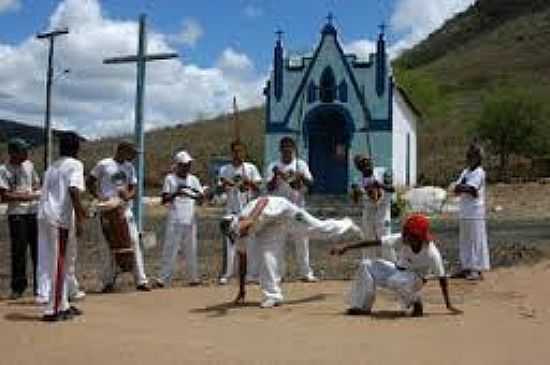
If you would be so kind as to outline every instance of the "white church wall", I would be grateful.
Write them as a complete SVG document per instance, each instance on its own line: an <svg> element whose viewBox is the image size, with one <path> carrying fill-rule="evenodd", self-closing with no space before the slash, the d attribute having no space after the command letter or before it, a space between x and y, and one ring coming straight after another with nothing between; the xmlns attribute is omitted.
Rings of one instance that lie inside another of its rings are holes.
<svg viewBox="0 0 550 365"><path fill-rule="evenodd" d="M415 186L417 179L417 132L416 128L417 118L408 105L404 101L399 92L394 92L393 109L393 170L394 184L398 186L403 186L407 185L407 155L409 160L409 177L408 186ZM409 152L407 152L407 139L409 139Z"/></svg>

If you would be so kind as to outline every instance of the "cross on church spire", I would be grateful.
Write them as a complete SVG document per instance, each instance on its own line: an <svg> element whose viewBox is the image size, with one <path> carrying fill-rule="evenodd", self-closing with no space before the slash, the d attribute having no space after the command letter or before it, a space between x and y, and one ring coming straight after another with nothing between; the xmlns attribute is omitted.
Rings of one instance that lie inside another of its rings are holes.
<svg viewBox="0 0 550 365"><path fill-rule="evenodd" d="M281 29L279 27L275 33L277 36L277 40L280 41L282 40L282 36L284 33L285 32Z"/></svg>
<svg viewBox="0 0 550 365"><path fill-rule="evenodd" d="M384 34L387 27L386 23L384 21L379 25L380 33L383 34Z"/></svg>
<svg viewBox="0 0 550 365"><path fill-rule="evenodd" d="M329 12L326 18L329 25L333 25L334 16L332 12Z"/></svg>

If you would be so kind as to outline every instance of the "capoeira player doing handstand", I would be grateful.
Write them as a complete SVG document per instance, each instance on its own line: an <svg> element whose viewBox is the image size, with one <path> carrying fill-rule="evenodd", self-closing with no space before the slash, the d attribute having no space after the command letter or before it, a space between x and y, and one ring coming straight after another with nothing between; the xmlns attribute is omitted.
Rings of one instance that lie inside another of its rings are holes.
<svg viewBox="0 0 550 365"><path fill-rule="evenodd" d="M222 233L238 245L239 259L239 272L240 288L236 303L243 303L245 298L246 254L246 237L254 232L260 263L260 286L266 299L261 304L261 308L268 308L280 305L284 301L280 285L281 280L280 273L281 257L280 253L286 243L286 238L289 233L314 239L328 240L342 238L350 234L357 237L362 237L361 229L349 218L320 220L310 214L306 211L282 197L267 196L256 199L247 204L240 214L227 216L222 219L221 226Z"/></svg>
<svg viewBox="0 0 550 365"><path fill-rule="evenodd" d="M330 253L341 255L350 250L361 248L387 245L394 246L400 242L402 246L397 264L381 259L375 260L365 259L361 261L351 288L351 306L346 313L353 315L370 314L375 298L377 287L386 288L397 294L404 310L412 309L412 316L423 316L423 307L420 293L427 276L431 272L438 277L441 290L446 306L451 313L458 314L463 313L451 305L448 292L448 283L440 253L435 244L429 230L429 219L417 213L407 218L402 230L402 234L390 235L374 241L363 241L333 248Z"/></svg>

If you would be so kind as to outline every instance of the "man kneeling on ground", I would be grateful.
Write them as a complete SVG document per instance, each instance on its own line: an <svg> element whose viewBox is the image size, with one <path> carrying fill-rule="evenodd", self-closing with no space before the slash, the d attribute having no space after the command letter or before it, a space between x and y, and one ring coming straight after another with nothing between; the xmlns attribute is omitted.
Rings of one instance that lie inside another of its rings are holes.
<svg viewBox="0 0 550 365"><path fill-rule="evenodd" d="M423 215L415 214L408 217L402 229L402 234L385 236L379 240L356 242L331 249L331 255L341 255L350 250L362 248L387 245L392 247L400 243L402 247L397 263L380 259L376 260L365 259L361 261L351 288L351 306L346 313L353 315L365 315L370 314L375 298L377 287L383 287L396 293L404 310L411 310L411 316L423 316L423 306L420 293L427 276L431 272L438 277L441 290L447 309L454 314L459 314L463 312L451 305L448 292L448 283L440 253L434 242L429 230L429 219Z"/></svg>

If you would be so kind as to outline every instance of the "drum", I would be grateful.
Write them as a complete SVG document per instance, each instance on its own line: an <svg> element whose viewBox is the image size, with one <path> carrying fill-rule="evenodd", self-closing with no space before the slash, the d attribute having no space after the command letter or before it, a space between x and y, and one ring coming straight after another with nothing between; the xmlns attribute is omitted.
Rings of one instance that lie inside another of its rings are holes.
<svg viewBox="0 0 550 365"><path fill-rule="evenodd" d="M125 214L125 207L120 206L113 209L107 210L101 212L101 223L104 236L109 245L114 257L116 263L122 271L132 271L134 263L134 253L132 241L128 225Z"/></svg>

